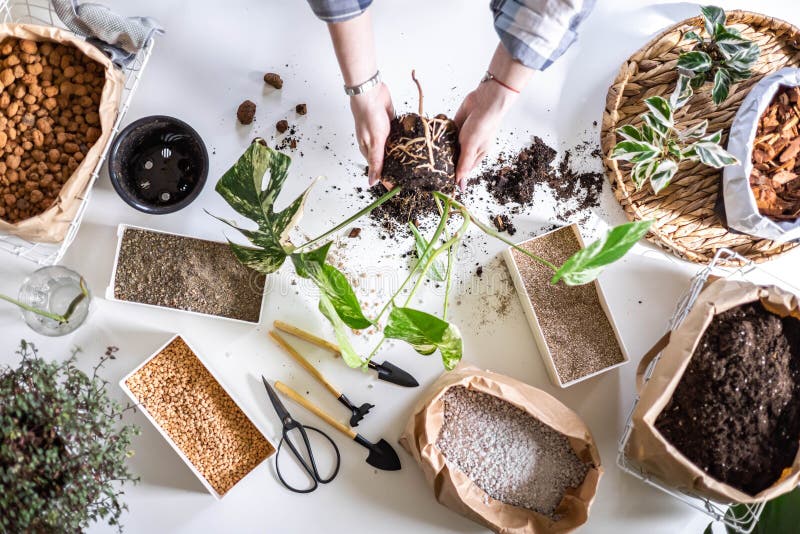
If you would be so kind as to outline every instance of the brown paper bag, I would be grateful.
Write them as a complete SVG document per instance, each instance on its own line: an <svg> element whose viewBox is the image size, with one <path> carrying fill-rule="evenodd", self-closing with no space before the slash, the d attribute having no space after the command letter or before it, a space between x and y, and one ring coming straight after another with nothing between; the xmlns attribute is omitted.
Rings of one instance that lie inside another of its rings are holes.
<svg viewBox="0 0 800 534"><path fill-rule="evenodd" d="M52 206L40 214L14 224L0 220L0 233L13 235L33 242L56 243L63 241L86 193L89 181L102 153L112 134L112 129L117 117L125 77L101 51L81 38L67 31L53 27L22 24L0 24L0 42L8 36L36 41L49 41L71 44L105 68L105 81L98 110L102 134L85 156L71 177L66 181Z"/></svg>
<svg viewBox="0 0 800 534"><path fill-rule="evenodd" d="M669 486L723 503L755 503L775 498L795 488L800 482L800 451L789 469L770 487L755 495L749 495L729 485L716 480L692 463L663 437L655 426L656 419L669 402L704 332L715 315L737 306L758 300L771 312L783 317L790 315L800 318L798 297L773 286L758 286L748 282L720 279L708 285L700 295L682 324L661 341L665 346L649 380L643 384L643 375L650 362L660 352L658 345L640 361L638 374L640 399L632 416L632 430L626 449L628 458Z"/></svg>
<svg viewBox="0 0 800 534"><path fill-rule="evenodd" d="M430 389L431 393L417 405L399 442L414 458L420 466L438 502L462 515L499 533L531 533L538 534L570 532L587 521L590 506L595 495L602 471L599 454L592 436L587 426L573 411L545 392L509 377L461 364L453 371L444 373ZM444 407L442 397L446 390L454 386L461 386L498 397L516 406L566 436L578 457L591 465L581 486L566 493L556 511L562 518L555 522L547 517L527 509L506 504L490 497L459 470L448 466L443 455L435 445L444 421Z"/></svg>

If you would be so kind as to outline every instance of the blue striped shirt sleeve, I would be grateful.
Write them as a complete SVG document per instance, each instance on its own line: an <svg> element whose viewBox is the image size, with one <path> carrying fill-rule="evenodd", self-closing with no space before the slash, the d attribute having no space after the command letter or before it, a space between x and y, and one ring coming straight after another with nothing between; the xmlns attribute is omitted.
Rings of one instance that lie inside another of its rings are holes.
<svg viewBox="0 0 800 534"><path fill-rule="evenodd" d="M501 41L513 58L530 68L544 70L563 54L576 39L579 26L594 6L596 0L492 0L490 6L494 14L494 23L496 31Z"/></svg>
<svg viewBox="0 0 800 534"><path fill-rule="evenodd" d="M371 4L373 0L307 0L310 6L317 17L326 22L342 22L348 20L357 16L364 12Z"/></svg>

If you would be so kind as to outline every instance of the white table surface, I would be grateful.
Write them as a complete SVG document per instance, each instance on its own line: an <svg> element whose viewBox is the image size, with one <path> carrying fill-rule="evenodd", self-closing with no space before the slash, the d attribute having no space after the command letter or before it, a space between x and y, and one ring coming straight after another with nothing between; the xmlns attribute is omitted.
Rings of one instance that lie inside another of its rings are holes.
<svg viewBox="0 0 800 534"><path fill-rule="evenodd" d="M81 346L80 365L88 369L109 344L120 347L118 359L105 370L113 397L124 398L116 382L176 332L186 335L234 392L243 409L274 439L280 428L258 378L260 374L289 383L335 414L342 415L341 406L266 338L267 325L276 317L331 335L316 307L315 292L306 284L292 285L293 275L287 265L270 280L263 321L257 327L103 300L110 277L118 223L128 223L221 240L225 229L202 210L229 216L233 214L212 187L255 135L271 136L278 118L298 123L302 138L282 200L292 198L316 175L328 176L312 193L302 231L315 235L359 205L351 189L365 183L360 156L354 144L351 119L326 30L302 1L230 0L223 2L191 0L118 2L110 3L130 15L154 15L169 30L159 41L126 121L152 114L171 114L192 124L205 139L211 158L209 183L196 202L180 213L153 217L132 210L117 197L104 173L97 184L86 219L63 263L84 274L96 296L88 323L71 336L53 340L33 334L9 305L0 308L0 364L15 364L14 350L20 337L36 342L45 358L64 359L72 346ZM615 465L617 443L632 403L635 362L663 332L677 299L698 267L644 245L607 271L601 279L633 363L563 391L551 386L516 297L512 294L510 315L494 315L498 300L512 291L499 256L502 246L472 231L457 275L452 316L465 335L465 361L509 375L550 392L582 416L594 432L606 470L585 533L647 532L651 534L700 533L708 522L705 516L620 472ZM128 532L410 532L480 532L484 529L437 504L415 463L397 446L404 467L400 472L377 472L364 463L365 450L338 437L344 468L335 482L308 496L291 495L275 479L272 460L261 465L217 503L140 413L126 419L142 427L130 465L142 482L125 490L130 511L122 518ZM662 28L698 12L694 4L601 0L583 27L579 42L545 73L538 73L499 131L498 147L520 148L536 134L562 149L585 139L595 140L606 93L620 63ZM397 111L416 109L416 94L408 73L415 67L425 89L427 112L452 114L483 73L497 40L486 1L376 1L373 7L381 69L393 93ZM354 400L377 404L358 429L367 436L396 442L413 405L443 369L437 356L421 357L405 346L389 346L378 355L411 371L423 385L416 389L399 388L352 370L322 352L308 351L313 361ZM412 241L384 242L368 223L360 240L342 239L336 255L348 261L348 274L368 273L357 291L368 305L399 280L408 264L397 255L412 248ZM535 207L513 218L522 239L555 221L548 196L539 195ZM726 8L751 8L800 24L800 8L790 1L720 2ZM585 227L585 237L625 218L606 185L602 207ZM0 291L13 294L33 265L3 254ZM790 253L763 268L787 280L795 279L800 252ZM258 103L257 121L249 128L235 122L235 109L246 97ZM265 90L261 77L265 71L278 71L286 82L282 91ZM431 287L419 293L424 306L437 304L440 293ZM289 410L304 422L319 423L294 404ZM297 120L293 108L298 102L308 103L308 115ZM471 202L479 213L492 212L492 206ZM474 276L476 261L485 266L482 279ZM94 525L92 532L110 531L106 525Z"/></svg>

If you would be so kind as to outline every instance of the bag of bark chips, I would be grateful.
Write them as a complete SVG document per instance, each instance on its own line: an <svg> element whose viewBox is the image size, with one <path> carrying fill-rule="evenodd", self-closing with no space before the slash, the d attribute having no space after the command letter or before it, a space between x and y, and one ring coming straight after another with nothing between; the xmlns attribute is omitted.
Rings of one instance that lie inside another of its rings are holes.
<svg viewBox="0 0 800 534"><path fill-rule="evenodd" d="M723 172L723 195L728 228L753 236L783 242L800 239L800 217L782 220L764 215L760 213L751 185L751 175L754 169L753 152L757 141L756 137L761 117L773 101L773 98L782 87L800 87L800 69L792 68L785 68L765 77L752 87L739 108L730 129L727 150L740 161L739 165L726 167ZM782 124L778 128L792 128L792 125ZM781 153L779 161L785 159ZM791 160L783 164L792 164ZM800 186L800 178L796 179Z"/></svg>
<svg viewBox="0 0 800 534"><path fill-rule="evenodd" d="M416 407L400 439L401 444L419 464L438 502L464 516L497 532L546 534L570 532L586 522L602 471L599 454L589 429L574 412L546 393L509 377L461 364L456 370L444 373Z"/></svg>

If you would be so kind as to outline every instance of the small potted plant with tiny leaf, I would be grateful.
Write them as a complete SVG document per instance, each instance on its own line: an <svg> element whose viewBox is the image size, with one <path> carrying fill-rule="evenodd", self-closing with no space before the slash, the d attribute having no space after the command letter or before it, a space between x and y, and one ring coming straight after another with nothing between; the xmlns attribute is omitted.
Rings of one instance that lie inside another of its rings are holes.
<svg viewBox="0 0 800 534"><path fill-rule="evenodd" d="M366 366L386 338L405 341L421 354L427 355L439 351L445 368L452 369L461 358L463 350L461 335L457 326L447 321L455 250L471 225L511 246L516 246L473 215L466 206L445 193L435 190L429 191L440 209L440 218L432 235L428 239L415 230L419 255L409 274L394 294L374 316L366 316L346 276L327 260L332 236L400 193L403 186L397 186L361 210L317 237L300 244L292 243L290 232L298 224L310 187L283 210L275 211L275 204L288 174L290 157L271 148L262 139L256 139L233 166L218 182L216 190L234 210L256 224L255 230L242 228L232 221L221 219L249 240L248 246L229 241L233 252L241 262L260 272L269 274L279 269L288 257L298 276L311 280L319 289L319 310L332 324L345 362L352 367ZM523 249L518 249L553 271L553 283L582 284L593 281L604 267L620 258L647 232L651 221L622 224L607 238L589 246L559 267ZM428 273L441 277L446 285L440 316L410 308L409 304ZM365 357L358 355L347 337L349 329L362 330L373 327L382 328L383 336L374 349ZM452 233L446 228L452 214L461 217L461 225ZM446 265L437 263L446 254ZM268 172L269 176L264 187L264 177Z"/></svg>
<svg viewBox="0 0 800 534"><path fill-rule="evenodd" d="M131 437L139 431L135 426L120 424L120 419L132 406L125 407L106 395L107 382L97 374L107 360L114 358L115 347L109 349L89 376L77 368L75 353L61 363L45 361L32 344L22 341L17 353L22 359L16 368L0 367L0 533L84 532L95 521L102 520L120 529L121 514L127 508L121 499L123 492L120 485L135 480L127 468Z"/></svg>
<svg viewBox="0 0 800 534"><path fill-rule="evenodd" d="M715 6L703 6L701 10L704 25L705 35L701 32L689 31L684 34L683 39L695 43L692 50L683 53L679 56L677 64L681 84L688 80L688 91L697 90L708 82L712 83L711 94L714 104L719 105L727 99L732 84L750 78L752 74L752 69L760 55L759 45L744 37L735 27L725 26L726 15L723 9Z"/></svg>

